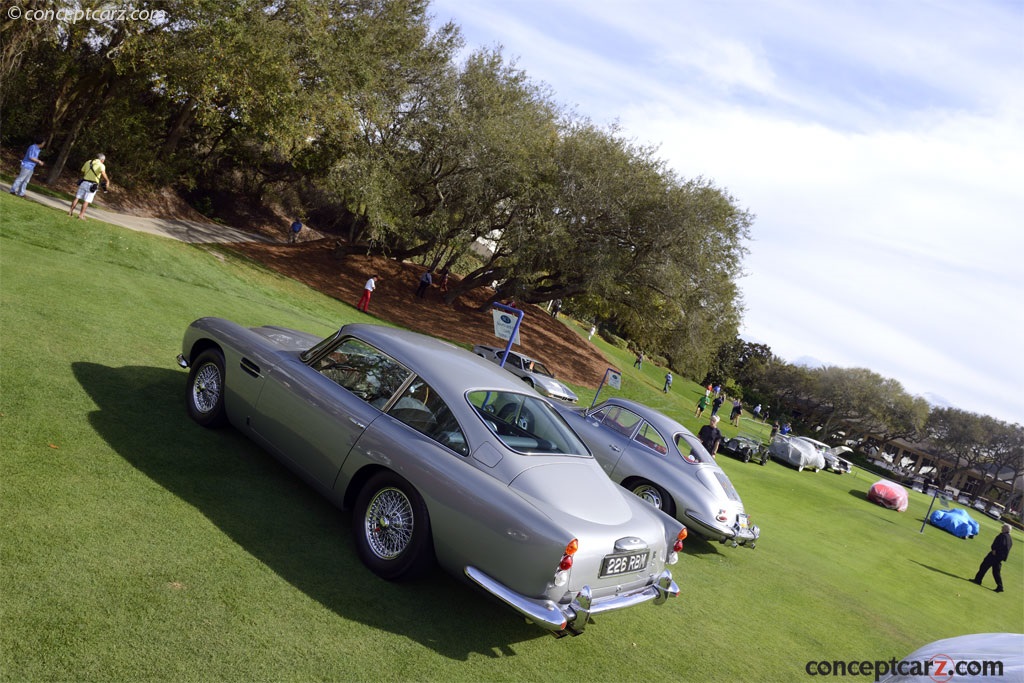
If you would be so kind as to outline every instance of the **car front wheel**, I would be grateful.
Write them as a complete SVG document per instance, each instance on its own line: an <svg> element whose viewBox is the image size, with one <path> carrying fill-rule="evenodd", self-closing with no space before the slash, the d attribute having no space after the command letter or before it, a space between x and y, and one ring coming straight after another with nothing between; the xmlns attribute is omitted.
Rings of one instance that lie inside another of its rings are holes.
<svg viewBox="0 0 1024 683"><path fill-rule="evenodd" d="M405 479L391 472L380 472L372 477L358 494L354 510L353 526L357 551L364 564L377 575L388 580L412 579L425 574L433 565L433 551L429 515L422 497Z"/></svg>
<svg viewBox="0 0 1024 683"><path fill-rule="evenodd" d="M642 499L671 516L675 516L675 507L673 502L670 497L664 489L652 483L645 481L633 482L628 488L631 492Z"/></svg>
<svg viewBox="0 0 1024 683"><path fill-rule="evenodd" d="M217 349L210 348L201 353L191 365L188 381L187 399L187 408L190 417L203 427L214 428L224 426L227 422L224 404L225 378L225 364L223 354Z"/></svg>

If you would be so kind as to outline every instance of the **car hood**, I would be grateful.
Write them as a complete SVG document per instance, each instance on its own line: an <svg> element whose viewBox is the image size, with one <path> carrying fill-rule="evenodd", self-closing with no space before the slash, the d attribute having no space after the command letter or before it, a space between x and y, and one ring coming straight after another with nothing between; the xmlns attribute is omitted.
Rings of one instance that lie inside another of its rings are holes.
<svg viewBox="0 0 1024 683"><path fill-rule="evenodd" d="M564 384L558 380L547 376L534 373L529 373L531 378L539 385L546 389L548 393L553 393L576 398L576 395Z"/></svg>
<svg viewBox="0 0 1024 683"><path fill-rule="evenodd" d="M266 339L275 346L284 351L306 351L318 343L323 338L306 333L286 328L274 326L264 326L260 327L250 328L251 332Z"/></svg>
<svg viewBox="0 0 1024 683"><path fill-rule="evenodd" d="M613 483L601 469L589 461L583 462L564 462L540 464L523 471L509 484L511 488L528 498L538 507L554 518L568 516L599 524L610 525L619 524L629 521L634 514L618 486Z"/></svg>

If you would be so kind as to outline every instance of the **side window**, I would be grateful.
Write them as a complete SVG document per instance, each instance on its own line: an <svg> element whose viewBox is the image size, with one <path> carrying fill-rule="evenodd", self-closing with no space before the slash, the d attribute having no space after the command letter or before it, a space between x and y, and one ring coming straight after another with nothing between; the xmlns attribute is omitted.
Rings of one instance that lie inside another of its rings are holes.
<svg viewBox="0 0 1024 683"><path fill-rule="evenodd" d="M648 423L645 421L633 439L648 448L662 455L667 454L668 450L665 441L659 433Z"/></svg>
<svg viewBox="0 0 1024 683"><path fill-rule="evenodd" d="M468 455L469 451L464 434L447 405L430 386L416 377L388 411L389 415L447 447L462 455Z"/></svg>
<svg viewBox="0 0 1024 683"><path fill-rule="evenodd" d="M411 375L410 371L393 359L368 344L352 337L344 338L332 351L312 365L314 369L375 407L382 408Z"/></svg>
<svg viewBox="0 0 1024 683"><path fill-rule="evenodd" d="M623 435L629 437L632 435L637 425L641 420L640 416L628 410L618 406L611 406L608 410L604 412L603 424Z"/></svg>

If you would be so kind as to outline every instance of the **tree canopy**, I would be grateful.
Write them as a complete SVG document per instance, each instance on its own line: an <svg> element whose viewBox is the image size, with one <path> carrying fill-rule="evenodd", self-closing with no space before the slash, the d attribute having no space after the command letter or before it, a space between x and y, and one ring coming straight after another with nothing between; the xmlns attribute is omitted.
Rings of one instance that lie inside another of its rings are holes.
<svg viewBox="0 0 1024 683"><path fill-rule="evenodd" d="M734 337L742 312L737 283L753 217L709 179L680 177L650 148L626 139L616 127L602 128L556 104L553 94L493 48L462 54L463 40L456 25L431 27L427 0L171 0L138 4L146 20L96 18L2 25L5 43L0 75L7 127L28 136L42 128L59 159L48 167L50 183L102 148L123 186L172 185L199 192L230 191L300 209L319 229L339 236L338 257L357 252L421 261L442 269L470 262L449 292L449 302L475 287L494 286L496 298L528 303L574 298L577 310L645 347L660 350L680 373L703 374L721 342ZM75 3L57 1L46 6L72 8ZM483 251L486 255L471 262L466 255Z"/></svg>

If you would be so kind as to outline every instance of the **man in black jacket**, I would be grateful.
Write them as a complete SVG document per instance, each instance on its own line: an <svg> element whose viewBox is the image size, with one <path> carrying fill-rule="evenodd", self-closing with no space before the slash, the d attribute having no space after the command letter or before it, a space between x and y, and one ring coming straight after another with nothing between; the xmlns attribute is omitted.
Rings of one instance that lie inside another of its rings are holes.
<svg viewBox="0 0 1024 683"><path fill-rule="evenodd" d="M991 550L983 560L972 582L981 585L983 578L990 568L997 585L995 592L1003 592L1003 584L1001 578L1001 563L1007 559L1012 543L1010 536L1011 525L1004 523L1002 527L1002 532L997 535L991 546Z"/></svg>

